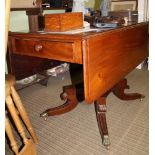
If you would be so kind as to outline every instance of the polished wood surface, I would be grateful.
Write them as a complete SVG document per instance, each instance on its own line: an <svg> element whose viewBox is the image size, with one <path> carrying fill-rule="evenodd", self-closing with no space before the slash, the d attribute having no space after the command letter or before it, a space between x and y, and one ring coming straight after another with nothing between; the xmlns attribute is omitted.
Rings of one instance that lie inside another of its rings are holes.
<svg viewBox="0 0 155 155"><path fill-rule="evenodd" d="M64 88L63 86L63 91L60 95L61 99L65 101L65 103L57 107L48 109L42 113L41 112L40 116L45 118L46 121L48 115L49 116L53 116L63 114L68 112L74 109L78 104L77 94L76 89L74 86L65 86Z"/></svg>
<svg viewBox="0 0 155 155"><path fill-rule="evenodd" d="M16 39L12 40L13 49L13 53L20 54L20 55L24 54L24 55L37 57L42 58L46 58L55 60L59 60L64 61L78 63L82 63L82 57L81 46L81 42L79 41L69 41L65 40L60 42L61 41L53 41L49 39L44 40L39 39L35 39L19 38L14 38ZM51 51L52 48L52 53Z"/></svg>
<svg viewBox="0 0 155 155"><path fill-rule="evenodd" d="M39 58L37 57L33 57L22 55L14 54L11 52L8 53L7 64L8 68L8 72L14 75L16 79L16 80L20 80L33 75L41 72L50 68L55 67L55 66L60 64L60 62L52 61L48 59Z"/></svg>
<svg viewBox="0 0 155 155"><path fill-rule="evenodd" d="M10 33L10 51L15 54L28 56L32 56L41 58L45 58L69 62L79 64L80 68L83 67L83 79L80 83L70 86L66 87L61 95L61 98L66 101L64 104L58 107L48 109L40 115L44 117L63 114L73 109L77 106L78 102L85 100L86 103L95 103L95 107L97 120L103 144L109 149L110 142L106 120L106 98L111 91L119 98L123 100L129 100L140 99L144 97L143 95L136 93L131 93L129 94L125 93L125 89L128 89L127 80L123 78L136 67L140 63L148 57L148 23L146 22L137 24L136 23L110 30L106 31L91 32L75 34L52 34L46 33L42 34L36 33Z"/></svg>
<svg viewBox="0 0 155 155"><path fill-rule="evenodd" d="M99 35L95 35L92 37L88 37L84 42L84 57L83 61L84 67L85 101L91 103L92 101L100 96L111 88L130 72L139 64L146 58L148 57L148 24L140 24L136 25L125 27L115 30L110 31Z"/></svg>
<svg viewBox="0 0 155 155"><path fill-rule="evenodd" d="M146 58L148 57L148 22L144 23L134 24L129 25L118 28L113 30L96 32L91 32L75 34L51 34L47 33L43 34L37 33L11 33L10 36L11 50L14 54L34 56L37 57L76 63L83 64L84 78L84 88L85 100L87 103L91 103L98 98L104 93L110 89L116 84ZM41 47L36 52L36 45Z"/></svg>

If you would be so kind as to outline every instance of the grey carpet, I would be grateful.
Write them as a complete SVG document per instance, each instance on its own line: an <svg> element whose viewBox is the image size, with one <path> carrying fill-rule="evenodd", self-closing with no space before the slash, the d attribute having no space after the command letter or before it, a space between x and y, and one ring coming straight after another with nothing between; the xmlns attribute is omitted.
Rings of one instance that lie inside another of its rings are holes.
<svg viewBox="0 0 155 155"><path fill-rule="evenodd" d="M130 89L125 92L137 92L141 93L145 95L143 101L138 100L128 101L122 101L117 98L112 94L109 95L107 101L107 120L111 144L110 150L106 150L102 144L97 124L96 117L93 104L89 105L82 102L72 111L66 114L59 116L48 117L47 121L39 117L40 113L42 113L45 109L59 105L63 103L60 99L59 96L62 91L62 86L70 84L70 78L68 72L62 77L55 78L53 77L49 78L48 86L46 87L36 84L19 91L20 96L24 104L31 121L40 141L39 145L37 147L38 155L149 155L149 149L148 144L149 139L148 126L149 128L148 113L149 115L148 106L149 101L148 88L148 71L144 70L133 70L127 77ZM6 143L6 145L6 155L12 154Z"/></svg>

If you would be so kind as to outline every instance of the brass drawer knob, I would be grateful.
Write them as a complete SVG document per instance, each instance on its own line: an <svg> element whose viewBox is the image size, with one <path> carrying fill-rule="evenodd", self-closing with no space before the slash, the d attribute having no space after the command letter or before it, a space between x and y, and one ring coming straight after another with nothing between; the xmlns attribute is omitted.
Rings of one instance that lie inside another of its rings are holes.
<svg viewBox="0 0 155 155"><path fill-rule="evenodd" d="M44 47L40 44L36 44L38 45L35 45L35 50L36 52L40 52L43 48Z"/></svg>

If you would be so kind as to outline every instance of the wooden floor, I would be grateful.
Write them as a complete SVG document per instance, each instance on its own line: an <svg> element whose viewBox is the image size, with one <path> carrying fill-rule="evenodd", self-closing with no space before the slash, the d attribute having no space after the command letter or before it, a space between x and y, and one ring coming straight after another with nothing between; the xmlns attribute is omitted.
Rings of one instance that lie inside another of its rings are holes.
<svg viewBox="0 0 155 155"><path fill-rule="evenodd" d="M109 131L110 136L111 144L110 150L107 151L102 144L96 120L96 117L93 104L88 105L83 102L78 105L74 110L69 113L60 116L56 116L50 117L45 121L39 116L45 109L59 105L63 103L60 99L59 95L62 90L62 86L70 84L70 78L68 72L62 77L54 78L56 77L51 77L48 83L48 86L46 87L36 84L26 88L19 91L21 98L24 103L30 118L40 141L39 145L37 147L38 155L148 155L149 148L148 147L148 112L148 106L149 102L148 95L148 70L133 70L127 77L130 88L127 92L138 92L144 94L145 98L141 101L137 100L133 101L122 101L117 98L112 94L108 95L107 108L107 120ZM6 142L6 155L12 154Z"/></svg>

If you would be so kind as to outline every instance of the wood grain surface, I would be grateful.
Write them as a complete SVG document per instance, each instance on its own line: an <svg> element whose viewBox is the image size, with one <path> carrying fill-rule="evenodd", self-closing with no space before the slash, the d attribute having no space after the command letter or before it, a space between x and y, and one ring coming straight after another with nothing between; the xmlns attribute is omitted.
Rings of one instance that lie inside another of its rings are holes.
<svg viewBox="0 0 155 155"><path fill-rule="evenodd" d="M36 57L45 58L69 62L74 63L83 64L84 80L84 86L85 100L88 104L92 102L98 98L104 93L110 89L130 72L139 64L148 57L148 22L141 23L133 24L127 26L123 26L112 30L95 32L89 32L74 34L51 34L47 33L43 34L35 33L10 33L10 41L13 54L27 55ZM35 46L38 45L38 47Z"/></svg>

